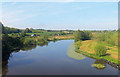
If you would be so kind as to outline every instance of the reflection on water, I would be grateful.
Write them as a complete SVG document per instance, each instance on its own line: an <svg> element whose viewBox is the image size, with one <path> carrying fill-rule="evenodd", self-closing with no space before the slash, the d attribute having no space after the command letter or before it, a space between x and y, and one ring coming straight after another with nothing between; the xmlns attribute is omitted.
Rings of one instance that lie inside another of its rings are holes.
<svg viewBox="0 0 120 77"><path fill-rule="evenodd" d="M75 46L73 44L69 46L71 47L68 48L68 56L72 58L80 60L85 59L85 56L77 52L75 52Z"/></svg>
<svg viewBox="0 0 120 77"><path fill-rule="evenodd" d="M27 46L21 49L21 50L26 51L31 50L36 48L36 45L31 45Z"/></svg>
<svg viewBox="0 0 120 77"><path fill-rule="evenodd" d="M71 47L68 48L68 55L69 57L74 59L81 60L85 59L85 56L77 52L75 52L75 46L73 44L69 46ZM96 59L96 61L95 61L93 65L92 63L92 66L99 70L102 70L106 68L106 62L100 59Z"/></svg>
<svg viewBox="0 0 120 77"><path fill-rule="evenodd" d="M16 50L12 52L6 53L8 54L2 55L5 57L2 57L2 75L6 75L8 71L8 62L10 57L12 57L12 53L14 52L15 53L19 52L21 50L24 51L28 51L36 48L37 45L28 45L30 46L26 46L20 49L20 50ZM47 42L43 44L39 44L40 47L41 45L41 47L49 44Z"/></svg>
<svg viewBox="0 0 120 77"><path fill-rule="evenodd" d="M6 75L8 71L8 60L3 62L2 63L2 75Z"/></svg>
<svg viewBox="0 0 120 77"><path fill-rule="evenodd" d="M46 45L47 46L48 46L48 42L44 43L42 43L38 45L42 47L44 46Z"/></svg>
<svg viewBox="0 0 120 77"><path fill-rule="evenodd" d="M6 55L10 58L5 58L3 62L3 67L2 74L5 75L101 75L116 75L118 73L117 69L116 69L105 63L101 60L96 60L83 55L74 51L74 47L73 45L74 41L72 40L61 40L63 41L51 42L46 44L42 44L37 46L34 45L30 46L24 48L19 51L15 51L11 53L10 53ZM91 67L92 64L101 64L105 65L105 68L102 68L102 70L100 70L97 68ZM25 69L25 68L29 68L30 69ZM49 46L46 46L47 45Z"/></svg>

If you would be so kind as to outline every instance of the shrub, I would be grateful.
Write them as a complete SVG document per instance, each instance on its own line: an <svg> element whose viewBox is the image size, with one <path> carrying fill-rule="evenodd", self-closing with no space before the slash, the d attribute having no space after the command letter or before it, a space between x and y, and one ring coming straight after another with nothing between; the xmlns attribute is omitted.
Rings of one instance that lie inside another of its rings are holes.
<svg viewBox="0 0 120 77"><path fill-rule="evenodd" d="M105 41L106 39L105 34L100 34L99 37L99 41Z"/></svg>
<svg viewBox="0 0 120 77"><path fill-rule="evenodd" d="M26 38L23 43L23 44L27 46L28 45L35 45L36 43L36 41L35 40L30 38Z"/></svg>
<svg viewBox="0 0 120 77"><path fill-rule="evenodd" d="M48 35L44 35L43 38L45 41L48 41L49 36Z"/></svg>
<svg viewBox="0 0 120 77"><path fill-rule="evenodd" d="M117 45L115 43L118 38L118 34L116 32L112 33L113 32L109 32L101 34L99 36L99 41L102 41L107 43L108 44L113 45L111 46Z"/></svg>
<svg viewBox="0 0 120 77"><path fill-rule="evenodd" d="M39 38L37 41L38 44L43 44L48 43L48 39L44 39L44 36L43 38Z"/></svg>
<svg viewBox="0 0 120 77"><path fill-rule="evenodd" d="M94 50L95 50L96 55L101 56L105 55L106 53L106 47L100 43L96 45Z"/></svg>

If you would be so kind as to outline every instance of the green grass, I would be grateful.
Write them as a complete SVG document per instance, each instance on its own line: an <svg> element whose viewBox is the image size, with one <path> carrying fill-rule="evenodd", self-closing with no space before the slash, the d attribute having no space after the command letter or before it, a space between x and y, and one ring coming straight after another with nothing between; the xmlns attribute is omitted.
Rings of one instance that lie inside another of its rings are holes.
<svg viewBox="0 0 120 77"><path fill-rule="evenodd" d="M92 58L97 59L104 59L109 61L113 63L119 64L118 60L115 59L109 56L104 56L100 57L94 54L89 53L78 50L77 52L83 53L85 55Z"/></svg>
<svg viewBox="0 0 120 77"><path fill-rule="evenodd" d="M80 46L83 45L79 42L81 41L75 43L76 50L75 48L76 52L77 52L81 53L89 57L97 59L104 59L109 61L113 63L119 64L118 60L113 58L108 55L104 56L100 56L102 57L95 55L97 54L93 54L86 52L80 50Z"/></svg>
<svg viewBox="0 0 120 77"><path fill-rule="evenodd" d="M27 33L28 35L35 34L43 36L44 35L49 35L53 36L55 34L60 34L60 32L42 32L40 33Z"/></svg>

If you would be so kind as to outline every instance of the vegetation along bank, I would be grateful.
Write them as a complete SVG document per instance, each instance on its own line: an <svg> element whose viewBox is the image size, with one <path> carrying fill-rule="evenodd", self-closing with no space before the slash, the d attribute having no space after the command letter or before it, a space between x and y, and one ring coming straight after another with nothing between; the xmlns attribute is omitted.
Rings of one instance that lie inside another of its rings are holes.
<svg viewBox="0 0 120 77"><path fill-rule="evenodd" d="M105 61L110 64L115 65L117 68L118 66L120 61L118 55L118 31L120 30L116 31L101 31L97 32L99 31L95 32L86 32L78 30L78 32L77 30L74 34L75 38L75 44L74 44L76 48L76 52L78 52L93 58L97 59L101 59Z"/></svg>

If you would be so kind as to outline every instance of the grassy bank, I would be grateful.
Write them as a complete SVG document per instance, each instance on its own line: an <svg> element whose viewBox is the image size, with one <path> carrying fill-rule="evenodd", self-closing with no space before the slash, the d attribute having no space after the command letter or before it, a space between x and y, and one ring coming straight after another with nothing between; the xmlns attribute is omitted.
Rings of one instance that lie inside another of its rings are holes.
<svg viewBox="0 0 120 77"><path fill-rule="evenodd" d="M87 56L97 59L104 59L116 64L119 64L118 59L118 48L115 46L113 46L106 44L103 42L103 44L105 44L108 49L109 47L109 50L107 50L107 54L109 55L101 56L101 57L96 55L94 49L96 45L97 40L95 39L93 40L79 41L75 43L76 51L77 52L79 52Z"/></svg>

